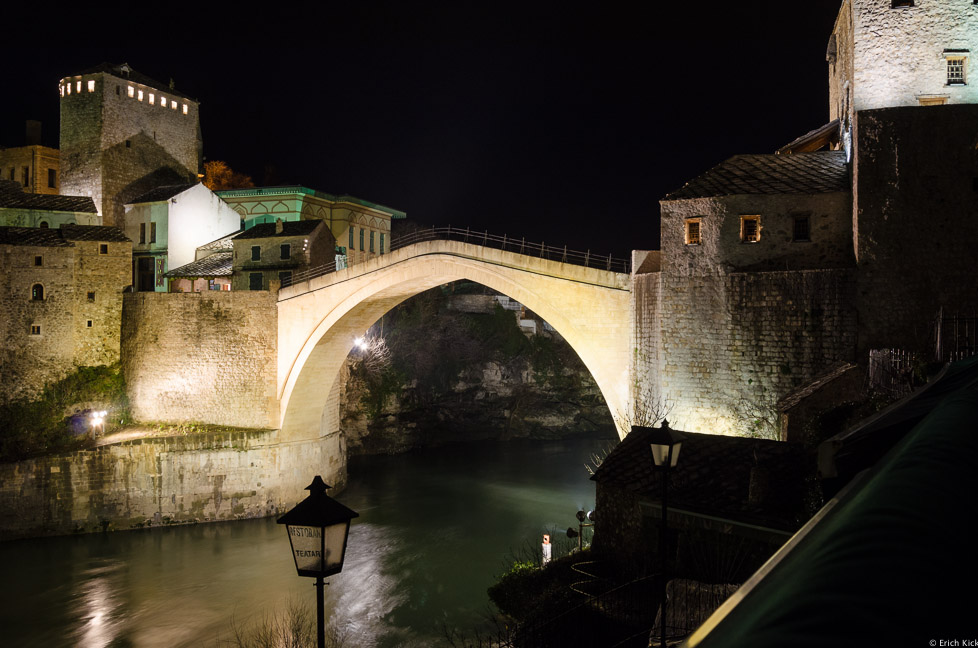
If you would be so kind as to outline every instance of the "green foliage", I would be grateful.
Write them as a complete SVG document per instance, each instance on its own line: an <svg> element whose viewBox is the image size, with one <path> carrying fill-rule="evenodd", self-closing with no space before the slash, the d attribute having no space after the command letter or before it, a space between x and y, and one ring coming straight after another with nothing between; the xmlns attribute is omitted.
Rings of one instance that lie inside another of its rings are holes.
<svg viewBox="0 0 978 648"><path fill-rule="evenodd" d="M128 419L128 402L119 364L109 366L92 366L80 367L64 378L46 386L38 398L34 400L22 399L0 406L0 462L10 462L41 455L75 450L92 446L89 437L73 437L66 414L69 408L78 403L94 402L109 412L106 423L107 430L112 423Z"/></svg>

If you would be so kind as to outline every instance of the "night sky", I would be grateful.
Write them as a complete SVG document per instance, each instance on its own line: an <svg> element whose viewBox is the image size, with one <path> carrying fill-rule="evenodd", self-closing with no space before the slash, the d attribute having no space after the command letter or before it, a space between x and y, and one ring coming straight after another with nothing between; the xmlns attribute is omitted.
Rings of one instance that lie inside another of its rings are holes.
<svg viewBox="0 0 978 648"><path fill-rule="evenodd" d="M732 154L767 153L828 120L826 45L841 0L781 2L715 2L643 3L641 8L615 3L480 3L475 6L356 2L299 9L283 5L249 13L175 5L162 23L138 5L101 9L100 22L76 17L45 28L48 45L37 49L37 22L6 13L8 23L23 26L0 47L5 60L0 145L22 146L26 119L43 121L43 144L58 146L58 80L103 62L123 63L200 100L205 160L224 160L260 184L301 184L334 194L345 193L407 211L409 221L425 225L456 225L624 257L631 248L658 248L658 200ZM155 1L150 8L163 14L170 10Z"/></svg>

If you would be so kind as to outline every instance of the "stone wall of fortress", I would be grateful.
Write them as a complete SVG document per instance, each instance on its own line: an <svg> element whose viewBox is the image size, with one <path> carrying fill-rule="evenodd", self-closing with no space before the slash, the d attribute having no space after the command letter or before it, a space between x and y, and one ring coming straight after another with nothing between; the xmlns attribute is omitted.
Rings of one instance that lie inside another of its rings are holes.
<svg viewBox="0 0 978 648"><path fill-rule="evenodd" d="M303 443L279 443L277 432L237 431L225 433L135 440L70 454L52 456L0 465L0 540L107 530L123 530L178 524L251 518L283 513L307 495L304 489L318 473L329 484L340 487L346 482L345 449L338 434Z"/></svg>
<svg viewBox="0 0 978 648"><path fill-rule="evenodd" d="M209 291L197 293L128 293L123 301L122 345L122 364L134 418L139 421L184 422L196 421L231 426L269 429L278 427L278 408L276 395L277 321L276 295L267 291Z"/></svg>
<svg viewBox="0 0 978 648"><path fill-rule="evenodd" d="M633 296L636 312L636 357L641 360L635 375L634 393L651 394L665 405L670 423L676 429L707 433L776 436L776 403L784 395L807 382L833 364L854 359L857 330L853 270L844 269L775 272L718 274L714 276L680 276L655 273L636 277Z"/></svg>

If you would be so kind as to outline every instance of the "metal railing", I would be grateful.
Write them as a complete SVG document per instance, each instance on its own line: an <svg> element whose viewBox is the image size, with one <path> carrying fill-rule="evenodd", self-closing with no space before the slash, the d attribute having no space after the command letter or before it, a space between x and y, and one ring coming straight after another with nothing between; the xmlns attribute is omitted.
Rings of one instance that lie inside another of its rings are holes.
<svg viewBox="0 0 978 648"><path fill-rule="evenodd" d="M450 241L458 241L568 264L628 274L631 270L630 260L615 258L611 255L602 255L592 254L589 250L584 252L532 242L522 238L514 238L504 235L491 234L487 231L480 232L448 226L420 229L391 239L390 252L418 243L437 240ZM283 281L282 287L288 286L336 271L336 261L293 274L291 281Z"/></svg>

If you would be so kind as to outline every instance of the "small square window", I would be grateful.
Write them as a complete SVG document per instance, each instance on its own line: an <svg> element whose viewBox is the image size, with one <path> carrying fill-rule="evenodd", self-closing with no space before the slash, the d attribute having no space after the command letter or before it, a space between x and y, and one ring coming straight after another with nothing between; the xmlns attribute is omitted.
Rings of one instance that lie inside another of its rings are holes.
<svg viewBox="0 0 978 648"><path fill-rule="evenodd" d="M171 100L171 109L176 110L178 105L176 101Z"/></svg>
<svg viewBox="0 0 978 648"><path fill-rule="evenodd" d="M155 94L153 93L148 93L148 102L151 104L155 103Z"/></svg>
<svg viewBox="0 0 978 648"><path fill-rule="evenodd" d="M132 86L128 86L127 90L128 96L129 97L131 98L135 96L135 88Z"/></svg>
<svg viewBox="0 0 978 648"><path fill-rule="evenodd" d="M33 336L39 336L41 333L41 329L40 325L31 325L30 328L30 334Z"/></svg>
<svg viewBox="0 0 978 648"><path fill-rule="evenodd" d="M82 89L82 82L79 80L77 83L76 91L79 93L81 93Z"/></svg>
<svg viewBox="0 0 978 648"><path fill-rule="evenodd" d="M48 188L56 188L57 184L57 173L55 169L47 169L48 177Z"/></svg>
<svg viewBox="0 0 978 648"><path fill-rule="evenodd" d="M291 259L291 244L282 244L280 247L280 258L283 260L287 260Z"/></svg>
<svg viewBox="0 0 978 648"><path fill-rule="evenodd" d="M139 230L139 244L146 244L146 223L140 223Z"/></svg>
<svg viewBox="0 0 978 648"><path fill-rule="evenodd" d="M263 289L263 275L260 271L256 273L250 273L249 278L249 290L258 291Z"/></svg>
<svg viewBox="0 0 978 648"><path fill-rule="evenodd" d="M96 293L93 291L89 291L91 292L87 292L87 300L90 302L95 302L96 298Z"/></svg>
<svg viewBox="0 0 978 648"><path fill-rule="evenodd" d="M91 320L87 320L87 328L92 328L93 324L93 321Z"/></svg>
<svg viewBox="0 0 978 648"><path fill-rule="evenodd" d="M99 254L102 255L107 255L108 253L108 245L103 243L104 244L99 244Z"/></svg>
<svg viewBox="0 0 978 648"><path fill-rule="evenodd" d="M187 104L183 104L182 107L182 111L184 115L188 114L188 106Z"/></svg>
<svg viewBox="0 0 978 648"><path fill-rule="evenodd" d="M966 85L966 57L947 57L947 85Z"/></svg>
<svg viewBox="0 0 978 648"><path fill-rule="evenodd" d="M701 219L699 218L685 220L685 244L689 246L701 245Z"/></svg>
<svg viewBox="0 0 978 648"><path fill-rule="evenodd" d="M138 101L142 102L144 98L144 93L142 90L138 90L137 93L137 97Z"/></svg>
<svg viewBox="0 0 978 648"><path fill-rule="evenodd" d="M95 91L95 81L93 80L88 80L87 83L87 89L89 93L91 93Z"/></svg>
<svg viewBox="0 0 978 648"><path fill-rule="evenodd" d="M157 243L157 222L150 222L150 234L149 243Z"/></svg>
<svg viewBox="0 0 978 648"><path fill-rule="evenodd" d="M261 246L251 246L251 261L261 261Z"/></svg>
<svg viewBox="0 0 978 648"><path fill-rule="evenodd" d="M160 96L160 104L162 107L166 107L166 99L164 96Z"/></svg>
<svg viewBox="0 0 978 648"><path fill-rule="evenodd" d="M741 242L748 243L755 243L760 241L760 216L741 216Z"/></svg>
<svg viewBox="0 0 978 648"><path fill-rule="evenodd" d="M794 218L793 225L793 233L792 240L796 242L806 242L811 240L810 235L810 220L808 216L799 216Z"/></svg>
<svg viewBox="0 0 978 648"><path fill-rule="evenodd" d="M127 148L131 148L131 140L128 140L128 138L125 142L125 147Z"/></svg>
<svg viewBox="0 0 978 648"><path fill-rule="evenodd" d="M116 86L115 88L116 92L117 95L121 95L121 88L120 86Z"/></svg>
<svg viewBox="0 0 978 648"><path fill-rule="evenodd" d="M34 266L38 267L43 266L43 257L41 256L35 256L34 259Z"/></svg>

